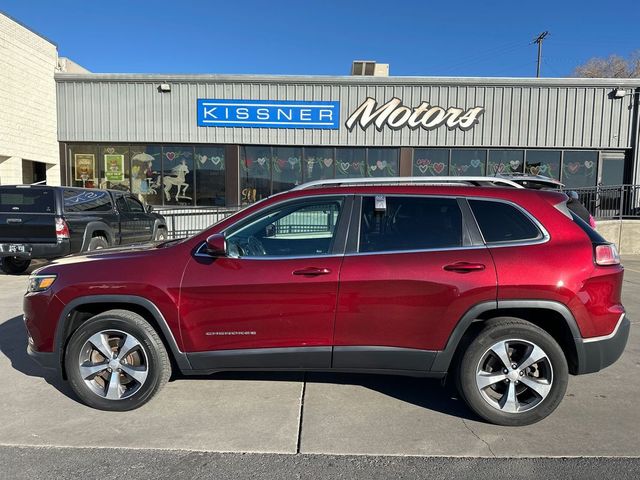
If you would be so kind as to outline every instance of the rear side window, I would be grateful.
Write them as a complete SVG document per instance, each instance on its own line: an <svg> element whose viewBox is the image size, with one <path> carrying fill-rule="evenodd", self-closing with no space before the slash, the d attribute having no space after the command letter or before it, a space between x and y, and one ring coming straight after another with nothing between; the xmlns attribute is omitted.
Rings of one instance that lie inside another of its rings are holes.
<svg viewBox="0 0 640 480"><path fill-rule="evenodd" d="M108 192L97 190L65 189L63 193L64 201L64 208L65 212L73 213L78 212L101 212L110 211L112 208L111 198Z"/></svg>
<svg viewBox="0 0 640 480"><path fill-rule="evenodd" d="M482 200L469 200L469 203L486 243L494 243L528 241L535 240L542 238L542 233L532 220L519 209L507 203L501 202Z"/></svg>
<svg viewBox="0 0 640 480"><path fill-rule="evenodd" d="M0 212L7 213L13 212L16 213L54 213L54 191L50 189L36 188L2 187L0 190Z"/></svg>
<svg viewBox="0 0 640 480"><path fill-rule="evenodd" d="M587 235L592 242L592 243L599 244L610 243L595 230L575 213L571 211L571 216L573 220Z"/></svg>
<svg viewBox="0 0 640 480"><path fill-rule="evenodd" d="M362 201L361 224L360 229L359 252L374 252L420 250L440 248L450 248L462 246L462 215L456 200L448 198L426 197L396 197L388 196L385 198L386 206L386 211L375 211L375 197L364 197Z"/></svg>

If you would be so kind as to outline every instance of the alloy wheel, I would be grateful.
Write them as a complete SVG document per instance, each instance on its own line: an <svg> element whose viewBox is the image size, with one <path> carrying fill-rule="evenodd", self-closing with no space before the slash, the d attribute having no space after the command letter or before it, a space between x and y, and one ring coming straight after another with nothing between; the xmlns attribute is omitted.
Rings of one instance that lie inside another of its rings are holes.
<svg viewBox="0 0 640 480"><path fill-rule="evenodd" d="M482 397L489 405L498 410L507 413L520 413L528 411L536 407L549 395L553 382L553 369L548 356L540 347L529 341L518 339L511 339L498 342L491 346L482 356L477 366L475 378L477 387Z"/></svg>
<svg viewBox="0 0 640 480"><path fill-rule="evenodd" d="M149 366L147 354L144 347L138 339L132 335L119 330L101 330L88 338L81 349L78 361L79 372L84 381L93 393L108 400L120 400L128 398L138 392L145 382L149 373Z"/></svg>

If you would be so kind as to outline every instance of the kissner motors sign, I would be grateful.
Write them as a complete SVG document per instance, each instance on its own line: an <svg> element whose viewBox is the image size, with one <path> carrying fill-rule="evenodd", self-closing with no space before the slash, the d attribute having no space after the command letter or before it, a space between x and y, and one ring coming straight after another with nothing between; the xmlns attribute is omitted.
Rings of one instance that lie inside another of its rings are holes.
<svg viewBox="0 0 640 480"><path fill-rule="evenodd" d="M340 102L312 101L253 100L197 99L197 118L198 126L276 128L331 129L339 129Z"/></svg>
<svg viewBox="0 0 640 480"><path fill-rule="evenodd" d="M378 107L377 101L373 98L369 97L350 115L345 124L350 131L358 124L363 130L374 124L377 129L381 131L384 126L396 130L406 127L413 129L421 128L427 130L431 130L444 125L450 130L459 129L464 131L470 129L479 121L479 117L484 113L485 108L481 106L465 109L454 107L445 108L438 106L431 105L427 102L421 102L419 106L411 108L403 105L401 99L395 97Z"/></svg>

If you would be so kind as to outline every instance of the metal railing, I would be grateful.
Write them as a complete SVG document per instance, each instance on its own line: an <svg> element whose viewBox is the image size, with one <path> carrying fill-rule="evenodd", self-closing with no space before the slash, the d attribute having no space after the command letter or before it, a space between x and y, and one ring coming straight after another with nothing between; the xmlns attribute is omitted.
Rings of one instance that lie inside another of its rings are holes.
<svg viewBox="0 0 640 480"><path fill-rule="evenodd" d="M565 191L575 191L578 195L580 201L591 214L597 219L607 219L640 218L640 185L628 185L601 186L582 188L565 188Z"/></svg>
<svg viewBox="0 0 640 480"><path fill-rule="evenodd" d="M178 207L174 208L156 207L155 211L164 216L166 220L169 238L181 238L193 235L211 226L239 210L239 208L219 207Z"/></svg>

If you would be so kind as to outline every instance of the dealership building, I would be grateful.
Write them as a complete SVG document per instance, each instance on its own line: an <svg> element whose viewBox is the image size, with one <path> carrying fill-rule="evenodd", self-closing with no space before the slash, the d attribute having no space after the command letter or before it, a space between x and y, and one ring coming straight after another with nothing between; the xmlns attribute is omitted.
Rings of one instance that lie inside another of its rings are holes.
<svg viewBox="0 0 640 480"><path fill-rule="evenodd" d="M484 175L517 172L552 176L573 188L638 182L638 140L640 80L598 79L461 78L352 76L273 76L76 74L60 73L56 74L58 131L63 184L130 189L153 205L210 206L233 206L249 203L307 181L330 178L393 176Z"/></svg>

